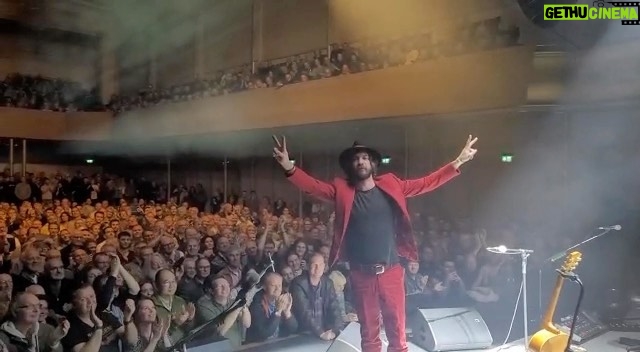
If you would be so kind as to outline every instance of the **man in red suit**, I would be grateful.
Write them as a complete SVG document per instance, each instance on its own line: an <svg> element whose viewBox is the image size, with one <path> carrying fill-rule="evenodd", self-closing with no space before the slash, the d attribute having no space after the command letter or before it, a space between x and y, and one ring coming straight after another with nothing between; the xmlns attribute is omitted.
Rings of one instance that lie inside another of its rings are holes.
<svg viewBox="0 0 640 352"><path fill-rule="evenodd" d="M473 158L478 150L472 148L477 139L469 136L465 146L457 158L429 175L415 179L403 180L392 174L376 175L377 168L382 158L380 153L373 149L356 143L341 153L338 160L347 178L336 178L330 183L317 180L295 166L289 157L284 136L281 141L274 137L275 145L273 156L284 169L289 180L306 193L326 201L334 202L336 215L334 232L328 265L333 266L339 261L348 261L351 270L350 277L358 318L361 325L361 346L363 352L380 352L382 348L380 336L381 315L389 343L388 352L408 352L405 331L405 306L404 269L399 263L401 258L412 261L418 261L418 252L407 209L406 198L420 195L435 189L459 174L459 167ZM327 340L335 339L335 334L330 330L323 333L318 337Z"/></svg>

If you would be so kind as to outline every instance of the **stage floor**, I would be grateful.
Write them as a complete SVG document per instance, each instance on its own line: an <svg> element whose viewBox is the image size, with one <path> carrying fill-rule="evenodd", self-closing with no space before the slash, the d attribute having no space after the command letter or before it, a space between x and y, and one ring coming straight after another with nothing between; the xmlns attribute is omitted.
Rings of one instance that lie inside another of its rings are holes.
<svg viewBox="0 0 640 352"><path fill-rule="evenodd" d="M243 346L240 350L244 351L261 352L297 352L301 351L308 352L326 352L331 346L332 342L323 341L315 337L308 335L298 335L269 343ZM580 346L591 352L609 352L626 351L626 346L619 344L618 341L620 337L626 337L636 339L640 339L640 332L608 332ZM509 344L480 350L465 350L465 352L525 352L523 340L519 340ZM409 352L425 352L425 350L410 342L409 343ZM360 351L359 345L355 348L354 352ZM385 347L382 351L386 351Z"/></svg>

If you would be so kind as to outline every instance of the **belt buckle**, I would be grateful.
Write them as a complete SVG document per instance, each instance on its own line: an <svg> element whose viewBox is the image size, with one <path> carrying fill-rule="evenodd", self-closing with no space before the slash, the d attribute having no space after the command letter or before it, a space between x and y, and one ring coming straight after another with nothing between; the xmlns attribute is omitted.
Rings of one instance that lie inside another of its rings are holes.
<svg viewBox="0 0 640 352"><path fill-rule="evenodd" d="M385 271L385 266L381 264L378 264L374 265L375 274L378 275L383 274Z"/></svg>

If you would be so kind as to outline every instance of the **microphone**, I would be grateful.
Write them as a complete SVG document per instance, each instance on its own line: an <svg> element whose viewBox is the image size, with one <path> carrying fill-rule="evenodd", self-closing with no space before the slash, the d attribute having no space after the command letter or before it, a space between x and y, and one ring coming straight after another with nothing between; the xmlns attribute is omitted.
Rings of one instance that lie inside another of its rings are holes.
<svg viewBox="0 0 640 352"><path fill-rule="evenodd" d="M270 264L259 273L254 270L249 270L246 275L247 276L240 289L235 299L246 299L248 293L254 289L260 282L265 274L267 273L270 268L275 272L274 262L272 258L270 253L268 253L269 260Z"/></svg>
<svg viewBox="0 0 640 352"><path fill-rule="evenodd" d="M567 251L563 251L555 254L551 257L546 260L546 261L551 262L555 262L563 258L567 255Z"/></svg>
<svg viewBox="0 0 640 352"><path fill-rule="evenodd" d="M507 249L507 247L503 245L499 246L493 247L487 247L486 250L493 253L506 253Z"/></svg>
<svg viewBox="0 0 640 352"><path fill-rule="evenodd" d="M499 245L501 246L491 247L487 247L486 250L493 253L500 254L507 254L511 255L518 254L530 254L534 252L533 250L525 249L519 249L521 248L515 249L509 248L504 245Z"/></svg>
<svg viewBox="0 0 640 352"><path fill-rule="evenodd" d="M253 270L247 271L247 276L242 284L240 289L237 294L236 299L246 299L247 295L260 281L262 276Z"/></svg>
<svg viewBox="0 0 640 352"><path fill-rule="evenodd" d="M617 224L619 225L606 226L597 228L600 230L607 230L612 231L610 230L620 231L622 229L621 225Z"/></svg>

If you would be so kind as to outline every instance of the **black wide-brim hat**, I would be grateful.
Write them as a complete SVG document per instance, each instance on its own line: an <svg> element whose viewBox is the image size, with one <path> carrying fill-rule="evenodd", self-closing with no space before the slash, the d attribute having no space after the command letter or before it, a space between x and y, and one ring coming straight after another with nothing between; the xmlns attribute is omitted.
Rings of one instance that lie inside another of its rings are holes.
<svg viewBox="0 0 640 352"><path fill-rule="evenodd" d="M347 172L351 168L351 164L353 160L354 155L364 152L368 154L370 159L378 164L382 161L382 155L378 151L374 149L361 144L356 141L351 147L346 149L340 153L339 158L339 164L343 171Z"/></svg>

